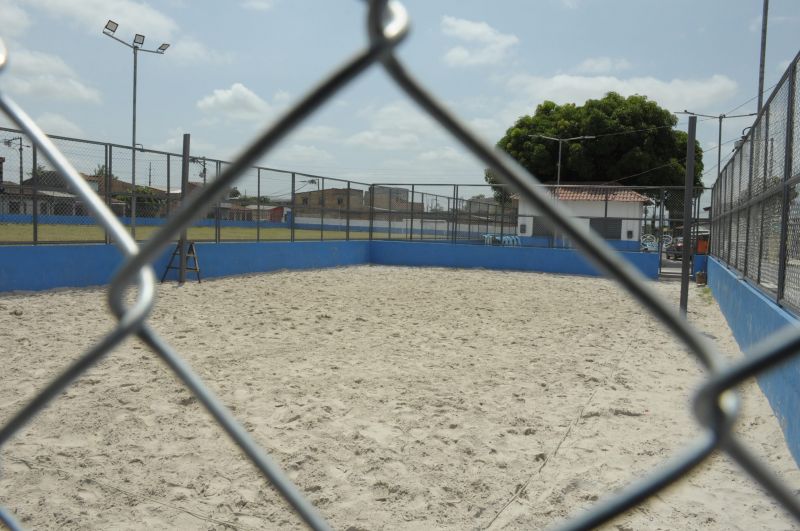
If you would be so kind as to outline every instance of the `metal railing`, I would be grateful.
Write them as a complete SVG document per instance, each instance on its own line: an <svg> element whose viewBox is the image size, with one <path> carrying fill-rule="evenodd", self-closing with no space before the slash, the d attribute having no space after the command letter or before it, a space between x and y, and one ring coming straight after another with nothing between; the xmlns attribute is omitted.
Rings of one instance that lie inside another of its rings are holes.
<svg viewBox="0 0 800 531"><path fill-rule="evenodd" d="M712 254L740 273L746 279L778 304L787 306L795 311L800 309L800 193L800 146L795 139L800 133L800 112L798 108L798 67L800 60L799 54L786 71L752 126L737 144L737 148L721 172L712 192Z"/></svg>
<svg viewBox="0 0 800 531"><path fill-rule="evenodd" d="M592 260L631 293L641 303L675 335L708 371L708 378L695 395L694 411L702 427L693 443L659 469L562 525L566 529L586 529L595 527L624 512L678 480L718 450L726 452L800 522L800 506L793 493L747 450L731 430L738 411L738 398L730 389L793 355L800 345L800 331L790 330L755 348L749 357L728 366L711 344L658 295L639 273L586 227L564 214L537 185L537 181L507 157L482 142L447 111L405 69L393 52L396 46L408 35L408 21L404 7L397 1L373 0L367 2L369 45L336 70L245 149L240 158L223 168L216 178L195 192L188 202L175 211L150 239L138 245L118 218L30 118L6 95L0 92L0 107L28 136L59 173L70 182L83 202L127 258L108 289L108 302L119 322L113 331L71 365L0 428L0 446L4 445L28 422L74 380L128 337L136 334L177 376L309 527L325 530L329 527L300 492L170 346L154 332L147 321L156 288L151 263L174 238L215 203L253 162L339 91L373 65L381 65L404 92L489 167L519 191L520 197L529 202ZM8 510L0 508L0 521L15 530L20 527ZM132 306L126 306L124 294L133 283L138 289ZM6 67L6 52L0 47L0 70Z"/></svg>

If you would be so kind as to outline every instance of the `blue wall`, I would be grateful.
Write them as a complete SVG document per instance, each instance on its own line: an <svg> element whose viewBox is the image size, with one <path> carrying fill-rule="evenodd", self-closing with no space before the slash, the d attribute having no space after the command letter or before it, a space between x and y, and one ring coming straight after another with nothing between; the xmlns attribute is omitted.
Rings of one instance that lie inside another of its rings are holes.
<svg viewBox="0 0 800 531"><path fill-rule="evenodd" d="M372 241L370 252L371 263L382 265L396 265L494 269L532 271L596 276L600 274L595 267L576 250L527 247L512 247L451 244L442 243L431 249L429 245L411 242ZM647 278L658 279L659 256L652 253L622 253L622 255L641 271Z"/></svg>
<svg viewBox="0 0 800 531"><path fill-rule="evenodd" d="M587 275L597 275L596 269L575 250L488 246L468 244L453 244L446 241L406 242L356 240L352 241L257 242L196 243L202 278L208 278L289 269L321 268L371 263L393 265L504 269ZM0 292L16 290L43 290L61 287L82 287L107 284L121 263L121 254L114 246L98 244L47 246L0 246ZM646 253L622 253L649 278L656 279L658 274L658 256ZM174 248L169 248L153 264L158 277L162 276ZM167 279L177 279L177 271L170 271Z"/></svg>
<svg viewBox="0 0 800 531"><path fill-rule="evenodd" d="M108 284L122 261L122 256L115 246L98 244L92 245L26 246L0 246L0 292L15 290L43 290L61 287L82 287ZM196 248L200 263L201 277L206 278L290 269L324 268L369 263L369 241L334 242L219 243L197 243ZM174 247L164 252L153 265L159 279L163 274ZM167 278L177 279L177 271L171 271ZM193 273L187 272L190 280L195 278Z"/></svg>
<svg viewBox="0 0 800 531"><path fill-rule="evenodd" d="M708 283L740 347L745 354L757 343L787 326L798 326L800 321L784 310L713 257L709 257L707 265L708 269ZM800 465L800 392L800 359L795 358L779 367L759 376L758 383L771 405L782 428L790 450L796 461Z"/></svg>

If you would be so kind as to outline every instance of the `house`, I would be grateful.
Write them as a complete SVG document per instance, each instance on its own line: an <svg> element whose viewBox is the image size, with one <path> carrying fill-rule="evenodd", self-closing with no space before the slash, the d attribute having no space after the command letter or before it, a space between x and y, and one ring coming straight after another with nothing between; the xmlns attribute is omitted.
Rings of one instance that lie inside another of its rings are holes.
<svg viewBox="0 0 800 531"><path fill-rule="evenodd" d="M560 186L547 186L548 193L564 203L579 221L594 230L607 240L639 241L643 222L645 218L645 206L653 203L651 199L631 188L620 186L602 186L598 183L565 183ZM519 210L517 227L519 236L540 237L553 237L554 231L547 219L540 214L530 202L523 198L519 198Z"/></svg>

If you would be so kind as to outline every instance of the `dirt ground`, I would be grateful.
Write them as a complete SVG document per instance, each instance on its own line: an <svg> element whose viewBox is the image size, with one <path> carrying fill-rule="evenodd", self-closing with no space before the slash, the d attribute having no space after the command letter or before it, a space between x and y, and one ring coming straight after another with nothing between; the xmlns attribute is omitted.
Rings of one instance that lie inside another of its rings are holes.
<svg viewBox="0 0 800 531"><path fill-rule="evenodd" d="M662 327L609 280L530 273L361 266L339 269L286 272L162 286L150 323L178 350L337 529L532 529L556 524L657 466L698 433L688 403L703 374L699 367ZM130 340L77 381L0 452L0 500L30 529L251 529L301 527L296 517L161 362L136 340ZM113 326L100 288L0 295L0 423L9 418L45 383ZM785 513L727 458L718 454L675 488L662 493L606 526L621 531L644 529L772 530L794 528ZM795 489L800 488L800 472L787 450L777 421L754 383L743 390L744 406L738 429L744 441ZM690 319L730 357L741 355L715 302L704 288L690 288ZM655 289L677 305L679 283L655 283Z"/></svg>

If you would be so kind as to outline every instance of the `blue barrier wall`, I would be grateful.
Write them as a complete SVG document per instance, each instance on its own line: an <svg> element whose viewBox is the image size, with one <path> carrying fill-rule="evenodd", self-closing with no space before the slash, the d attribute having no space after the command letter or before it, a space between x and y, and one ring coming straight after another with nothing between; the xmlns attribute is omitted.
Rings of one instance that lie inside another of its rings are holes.
<svg viewBox="0 0 800 531"><path fill-rule="evenodd" d="M28 246L0 246L0 292L16 290L43 290L61 287L82 287L108 284L122 260L122 255L113 245L90 245ZM336 242L301 242L196 244L202 278L208 278L289 269L304 269L334 267L369 263L369 241ZM159 280L167 265L174 247L165 251L153 265ZM177 279L177 271L170 271L167 279ZM189 272L189 280L194 279L194 275Z"/></svg>
<svg viewBox="0 0 800 531"><path fill-rule="evenodd" d="M352 241L300 242L257 242L196 243L202 278L208 278L289 269L321 268L371 263L393 265L503 269L586 275L598 275L596 269L575 250L453 244L446 241L406 242L356 240ZM61 287L82 287L108 284L121 261L121 254L114 246L98 244L48 246L0 246L0 292L16 290L43 290ZM649 278L656 279L658 274L658 256L647 253L622 253L625 257ZM174 248L169 248L153 263L157 276L162 276ZM170 271L167 279L177 279L177 271ZM434 249L429 243L438 243Z"/></svg>
<svg viewBox="0 0 800 531"><path fill-rule="evenodd" d="M394 265L493 269L531 271L596 276L600 274L595 267L576 250L527 247L509 247L454 244L438 244L434 250L424 244L410 242L372 241L370 249L370 261L375 264L384 265ZM659 256L652 253L621 253L624 257L642 272L647 278L658 279Z"/></svg>
<svg viewBox="0 0 800 531"><path fill-rule="evenodd" d="M708 283L741 349L746 355L753 345L786 327L800 325L800 321L777 305L713 257L709 257L707 264L708 272ZM796 462L800 465L800 417L797 413L800 409L800 360L795 359L758 377L758 383L771 405L779 421L789 448Z"/></svg>

